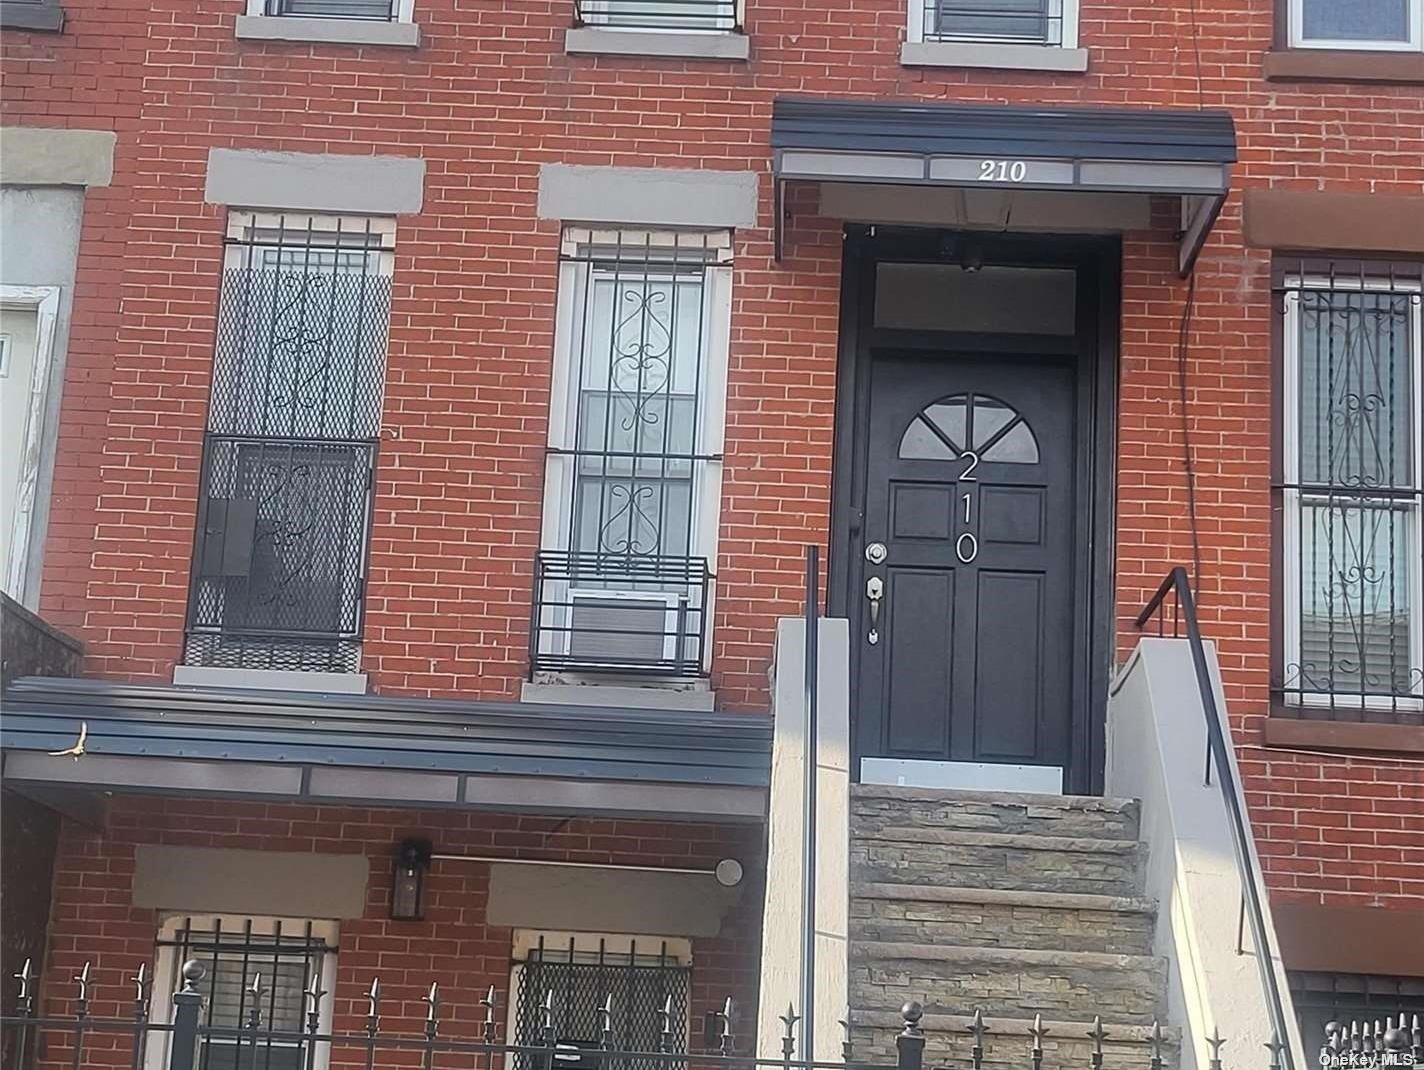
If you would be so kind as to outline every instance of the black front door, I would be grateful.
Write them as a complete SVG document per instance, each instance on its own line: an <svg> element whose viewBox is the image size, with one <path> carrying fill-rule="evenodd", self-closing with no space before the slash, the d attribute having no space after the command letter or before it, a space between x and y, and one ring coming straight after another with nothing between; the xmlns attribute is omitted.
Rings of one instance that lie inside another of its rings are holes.
<svg viewBox="0 0 1424 1070"><path fill-rule="evenodd" d="M860 682L863 753L891 758L1065 766L1068 756L1072 693L1074 530L1074 366L1062 360L933 352L874 352L871 360L864 538L867 546Z"/></svg>
<svg viewBox="0 0 1424 1070"><path fill-rule="evenodd" d="M1111 411L1119 249L1111 240L990 236L851 227L848 234L842 313L830 609L850 620L853 735L857 777L925 784L1087 792L1100 790L1107 672L1111 650Z"/></svg>

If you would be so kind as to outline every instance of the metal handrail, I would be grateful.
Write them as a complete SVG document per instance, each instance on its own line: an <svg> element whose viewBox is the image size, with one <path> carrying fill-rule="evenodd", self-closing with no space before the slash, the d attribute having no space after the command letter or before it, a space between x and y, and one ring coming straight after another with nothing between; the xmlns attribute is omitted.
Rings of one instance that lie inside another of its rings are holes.
<svg viewBox="0 0 1424 1070"><path fill-rule="evenodd" d="M818 603L819 547L809 544L806 548L805 606L804 699L806 710L806 731L803 743L804 779L803 804L803 911L802 992L803 1017L801 1043L808 1058L815 1059L815 976L816 972L817 842L816 826L819 750L818 745L819 607Z"/></svg>
<svg viewBox="0 0 1424 1070"><path fill-rule="evenodd" d="M1140 632L1154 615L1160 613L1169 594L1175 594L1176 610L1173 620L1173 638L1179 638L1182 630L1189 645L1207 728L1208 745L1204 781L1210 785L1213 759L1218 771L1218 784L1229 816L1235 857L1243 892L1245 910L1257 956L1261 983L1268 1000L1273 1030L1272 1050L1281 1052L1283 1070L1295 1070L1287 1023L1286 1005L1277 979L1269 932L1266 926L1262 890L1257 883L1250 853L1251 833L1242 806L1242 794L1230 757L1201 634L1194 595L1186 568L1178 566L1171 571L1133 622ZM1159 625L1159 635L1165 634Z"/></svg>

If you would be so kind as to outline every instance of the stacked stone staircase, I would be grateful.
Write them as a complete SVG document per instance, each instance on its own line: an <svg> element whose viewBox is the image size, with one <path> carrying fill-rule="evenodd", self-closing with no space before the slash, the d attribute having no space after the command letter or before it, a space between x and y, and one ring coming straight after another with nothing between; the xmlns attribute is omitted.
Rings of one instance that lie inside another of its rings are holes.
<svg viewBox="0 0 1424 1070"><path fill-rule="evenodd" d="M1025 1067L1034 1017L1041 1016L1045 1066L1089 1067L1094 1016L1102 1018L1104 1062L1110 1067L1147 1067L1154 1021L1165 1023L1166 962L1151 952L1157 905L1144 897L1146 846L1139 842L1139 804L1129 800L854 785L851 798L850 1019L855 1059L892 1060L904 1002L923 1003L927 1066L967 1063L974 1038L968 1030L977 1009L990 1029L983 1039L985 1065ZM1163 1058L1168 1066L1176 1064L1177 1036L1164 1026Z"/></svg>

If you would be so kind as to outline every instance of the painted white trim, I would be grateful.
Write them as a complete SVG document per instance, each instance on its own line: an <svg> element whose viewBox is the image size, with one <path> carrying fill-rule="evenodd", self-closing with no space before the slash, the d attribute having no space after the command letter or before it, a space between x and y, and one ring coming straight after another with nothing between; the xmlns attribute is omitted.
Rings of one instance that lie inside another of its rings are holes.
<svg viewBox="0 0 1424 1070"><path fill-rule="evenodd" d="M1050 45L1035 45L1029 40L1009 41L999 41L975 37L954 38L950 37L934 37L927 42L924 34L925 0L907 0L906 44L917 44L938 42L985 46L1006 45L1038 47L1050 50L1063 49L1073 50L1078 48L1079 24L1079 0L1051 0L1048 18L1061 18L1061 42ZM1029 69L1019 64L1013 69Z"/></svg>
<svg viewBox="0 0 1424 1070"><path fill-rule="evenodd" d="M34 527L35 509L41 481L47 481L48 474L42 472L47 404L61 295L61 287L0 285L0 306L34 311L36 318L34 363L29 388L30 398L24 431L21 462L12 509L9 560L4 563L5 590L17 601L31 609L37 608L37 595L27 600L25 590L31 571L30 539Z"/></svg>
<svg viewBox="0 0 1424 1070"><path fill-rule="evenodd" d="M1322 276L1288 277L1284 303L1282 403L1282 450L1284 483L1294 485L1300 484L1299 353L1300 340L1299 290L1383 292L1411 289L1410 284L1382 279L1332 279ZM1299 575L1302 566L1301 491L1286 488L1282 494L1283 519L1282 568L1283 576L1282 621L1282 668L1300 660L1301 650ZM1424 665L1424 569L1418 562L1424 562L1424 509L1416 502L1409 522L1413 571L1410 584L1410 638L1411 664ZM1410 301L1410 334L1414 412L1424 412L1424 310L1418 299ZM1322 693L1284 696L1287 703L1313 707L1338 707L1351 696ZM1414 426L1413 469L1417 479L1424 470L1424 428ZM1361 699L1360 709L1389 709L1398 701L1381 697ZM1411 709L1424 707L1424 699L1405 699L1398 704Z"/></svg>
<svg viewBox="0 0 1424 1070"><path fill-rule="evenodd" d="M266 0L247 0L247 7L246 14L249 16L280 19L285 18L302 17L300 16L268 15L266 11ZM399 0L395 22L408 23L413 22L413 15L415 0ZM352 20L356 21L378 21L376 20Z"/></svg>
<svg viewBox="0 0 1424 1070"><path fill-rule="evenodd" d="M1288 42L1290 47L1295 48L1330 50L1407 51L1420 51L1424 46L1424 0L1409 0L1408 19L1408 31L1409 37L1407 41L1394 41L1359 39L1318 39L1306 38L1304 32L1304 0L1288 0Z"/></svg>
<svg viewBox="0 0 1424 1070"><path fill-rule="evenodd" d="M304 931L309 923L312 935L321 939L331 950L322 956L322 996L319 1009L320 1031L330 1032L334 1015L334 996L339 938L339 927L336 921L298 918L164 912L156 936L159 941L175 941L186 925L196 932L211 931L219 922L224 932L239 936L250 919L254 935L273 935L279 922L284 931ZM150 1021L161 1024L171 1023L173 1014L172 995L181 983L181 963L177 962L178 948L165 946L157 959L153 979ZM164 1070L168 1067L171 1032L150 1032L144 1056L144 1070ZM330 1043L318 1043L313 1062L315 1070L326 1070L330 1054Z"/></svg>

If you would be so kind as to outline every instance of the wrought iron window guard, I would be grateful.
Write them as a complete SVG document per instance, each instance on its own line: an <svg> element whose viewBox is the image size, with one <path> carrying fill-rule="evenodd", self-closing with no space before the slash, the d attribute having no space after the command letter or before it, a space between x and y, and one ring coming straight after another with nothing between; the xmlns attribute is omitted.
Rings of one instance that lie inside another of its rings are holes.
<svg viewBox="0 0 1424 1070"><path fill-rule="evenodd" d="M739 18L739 0L574 0L574 22L576 26L663 31L708 32L740 32L742 28Z"/></svg>
<svg viewBox="0 0 1424 1070"><path fill-rule="evenodd" d="M1055 47L1063 45L1063 28L1062 0L923 0L921 35L924 41L1039 45Z"/></svg>
<svg viewBox="0 0 1424 1070"><path fill-rule="evenodd" d="M283 16L376 21L395 21L399 16L399 7L396 0L265 0L264 14L271 16Z"/></svg>
<svg viewBox="0 0 1424 1070"><path fill-rule="evenodd" d="M589 672L648 674L681 678L703 677L713 576L705 558L541 551L536 558L530 648L531 672L568 670Z"/></svg>
<svg viewBox="0 0 1424 1070"><path fill-rule="evenodd" d="M1276 290L1283 327L1283 463L1272 488L1281 514L1281 571L1275 713L1298 718L1424 725L1424 591L1420 575L1424 552L1424 428L1420 427L1421 322L1424 318L1424 265L1302 259L1276 262Z"/></svg>
<svg viewBox="0 0 1424 1070"><path fill-rule="evenodd" d="M1395 1050L1399 1038L1388 1035L1392 1029L1402 1028L1413 1016L1424 1015L1424 978L1292 971L1289 978L1306 1053L1369 1054ZM1328 1061L1322 1058L1321 1067L1329 1067Z"/></svg>
<svg viewBox="0 0 1424 1070"><path fill-rule="evenodd" d="M37 1014L39 980L27 960L18 975L19 995L0 1025L13 1043L16 1068L27 1067L40 1035L46 1038L46 1058L56 1066L85 1067L85 1056L101 1050L103 1065L156 1070L194 1070L204 1064L198 1056L205 1041L222 1040L234 1048L235 1067L277 1070L266 1053L281 1044L302 1046L310 1070L324 1053L327 1065L349 1067L460 1065L474 1070L495 1070L523 1057L539 1070L576 1066L605 1070L636 1064L679 1070L924 1070L926 1044L934 1036L923 1028L924 1007L916 1001L904 1005L891 1057L878 1060L857 1055L857 1028L845 1022L841 1060L829 1061L798 1055L802 1019L791 1006L781 1015L780 1058L757 1058L755 1038L738 1035L741 1013L730 997L706 1011L700 1051L676 1051L675 1019L665 1004L658 1012L659 1040L650 1051L626 1050L616 1045L620 1006L612 989L606 989L597 1012L597 1036L591 1044L560 1044L565 1008L552 991L539 1009L535 1043L501 1043L499 993L492 984L479 1000L482 1021L451 1009L439 982L418 988L403 975L389 997L378 975L364 991L365 1008L352 1007L355 1027L343 1033L322 1029L319 1006L329 995L318 982L306 988L304 1021L301 1029L274 1029L256 1001L239 1026L216 1026L203 1021L207 970L200 961L184 963L170 1022L152 1020L152 977L145 966L130 978L106 977L100 993L97 972L86 962L67 992L54 985L46 994L48 1003L64 1007L67 1013ZM1071 1064L1061 1056L1060 1036L1037 1020L1023 1033L1000 1031L977 1010L968 1026L952 1032L973 1038L968 1070L984 1070L987 1055L999 1066L1021 1061L1037 1070L1165 1070L1172 1044L1164 1028L1153 1022L1142 1055L1108 1057L1104 1042L1113 1037L1098 1019L1080 1035L1092 1044L1089 1064ZM1377 1049L1424 1065L1424 1035L1417 1015L1381 1030ZM1233 1063L1220 1057L1229 1037L1204 1037L1210 1051L1209 1070L1224 1070ZM1269 1047L1269 1070L1282 1070L1282 1044L1276 1040ZM154 1037L166 1042L162 1061L145 1060ZM95 1006L125 1007L128 1014L96 1015ZM1242 1049L1242 1066L1260 1065Z"/></svg>

